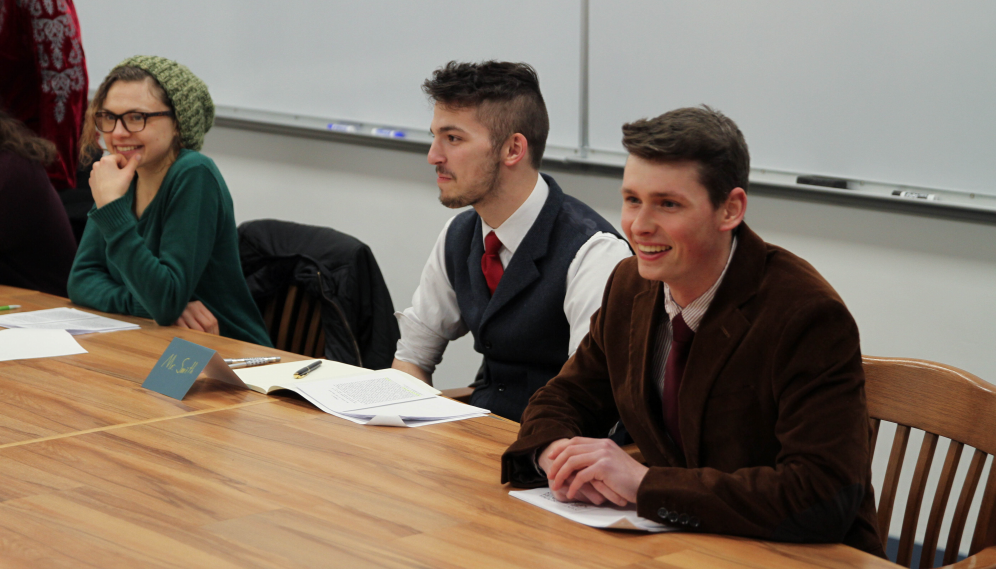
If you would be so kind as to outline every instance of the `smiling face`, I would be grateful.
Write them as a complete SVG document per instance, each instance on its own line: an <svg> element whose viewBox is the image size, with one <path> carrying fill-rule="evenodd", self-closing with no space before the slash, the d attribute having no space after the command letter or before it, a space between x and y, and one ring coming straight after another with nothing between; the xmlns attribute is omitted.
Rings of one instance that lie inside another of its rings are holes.
<svg viewBox="0 0 996 569"><path fill-rule="evenodd" d="M430 130L434 138L427 157L429 163L435 166L440 194L440 202L447 207L456 208L483 203L498 198L501 160L493 149L488 128L479 121L474 108L452 109L436 103Z"/></svg>
<svg viewBox="0 0 996 569"><path fill-rule="evenodd" d="M698 165L693 162L654 163L630 154L625 167L622 188L622 227L638 259L640 277L667 283L676 302L683 306L696 299L713 285L722 273L728 258L732 241L731 232L742 220L746 205L746 193L737 187L717 209L713 207L706 189L700 182Z"/></svg>
<svg viewBox="0 0 996 569"><path fill-rule="evenodd" d="M106 147L112 154L120 154L129 159L136 154L142 156L138 171L140 177L145 172L157 172L171 164L175 159L174 141L180 136L174 119L168 116L147 117L145 129L134 133L126 131L120 119L116 124L113 131L109 133L102 133ZM151 80L143 81L117 81L110 86L101 109L119 115L134 111L150 113L171 110L154 92L154 86Z"/></svg>

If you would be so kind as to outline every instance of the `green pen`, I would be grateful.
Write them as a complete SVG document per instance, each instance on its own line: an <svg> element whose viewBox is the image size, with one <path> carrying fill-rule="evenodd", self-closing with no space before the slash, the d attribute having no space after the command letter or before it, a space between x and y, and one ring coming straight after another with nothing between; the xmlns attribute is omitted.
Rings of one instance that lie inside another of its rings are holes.
<svg viewBox="0 0 996 569"><path fill-rule="evenodd" d="M0 311L11 310L17 309L21 308L21 305L11 304L12 305L0 306Z"/></svg>

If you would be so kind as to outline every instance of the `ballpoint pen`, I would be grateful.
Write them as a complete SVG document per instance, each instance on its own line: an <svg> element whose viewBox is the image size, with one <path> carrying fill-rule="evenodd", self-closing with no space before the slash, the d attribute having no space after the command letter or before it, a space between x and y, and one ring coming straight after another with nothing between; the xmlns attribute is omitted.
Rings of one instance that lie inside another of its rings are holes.
<svg viewBox="0 0 996 569"><path fill-rule="evenodd" d="M21 308L21 305L11 304L12 305L0 306L0 311L14 310L15 309Z"/></svg>
<svg viewBox="0 0 996 569"><path fill-rule="evenodd" d="M296 372L293 376L297 379L304 377L316 369L322 364L322 360L318 360L314 362L307 365Z"/></svg>
<svg viewBox="0 0 996 569"><path fill-rule="evenodd" d="M271 356L267 357L242 358L234 359L224 359L224 362L229 365L232 369L236 369L245 367L249 367L261 365L278 362L281 360L281 356Z"/></svg>

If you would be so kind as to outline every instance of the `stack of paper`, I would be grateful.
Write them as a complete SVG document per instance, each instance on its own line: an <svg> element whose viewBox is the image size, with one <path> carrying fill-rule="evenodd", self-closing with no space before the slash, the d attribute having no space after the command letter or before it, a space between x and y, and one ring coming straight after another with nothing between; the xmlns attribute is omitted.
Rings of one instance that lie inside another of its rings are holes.
<svg viewBox="0 0 996 569"><path fill-rule="evenodd" d="M71 308L56 308L51 309L23 312L0 316L0 327L13 328L48 329L65 330L71 334L76 335L97 332L104 332L139 329L138 325L97 315Z"/></svg>
<svg viewBox="0 0 996 569"><path fill-rule="evenodd" d="M296 392L323 411L360 424L414 427L489 415L488 410L440 397L439 391L406 373L393 369L373 371L323 359L322 365L302 379L294 379L294 373L308 362L293 362L233 370L239 379L252 389L265 394L283 388ZM204 370L207 376L219 375L218 370Z"/></svg>
<svg viewBox="0 0 996 569"><path fill-rule="evenodd" d="M523 491L510 491L509 495L576 522L596 528L654 532L677 531L677 528L670 527L641 517L636 513L636 504L630 504L625 507L620 507L610 503L606 505L599 506L578 502L559 502L548 488L537 488Z"/></svg>
<svg viewBox="0 0 996 569"><path fill-rule="evenodd" d="M485 416L490 411L437 396L438 391L417 379L397 370L382 370L358 376L303 382L297 384L295 390L325 412L362 424L388 426L408 426L413 427Z"/></svg>
<svg viewBox="0 0 996 569"><path fill-rule="evenodd" d="M13 329L9 330L0 330L0 361L49 357L87 353L70 334L63 330L46 330Z"/></svg>

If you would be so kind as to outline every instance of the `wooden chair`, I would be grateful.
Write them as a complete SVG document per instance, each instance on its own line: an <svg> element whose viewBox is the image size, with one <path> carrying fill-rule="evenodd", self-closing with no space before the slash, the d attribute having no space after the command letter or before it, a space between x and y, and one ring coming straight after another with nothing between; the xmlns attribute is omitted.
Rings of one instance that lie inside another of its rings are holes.
<svg viewBox="0 0 996 569"><path fill-rule="evenodd" d="M275 348L315 358L324 358L325 338L321 320L321 303L318 299L306 294L294 285L289 285L285 291L270 298L263 309L264 323Z"/></svg>
<svg viewBox="0 0 996 569"><path fill-rule="evenodd" d="M965 444L975 449L954 513L944 552L943 563L951 567L996 567L996 467L990 469L967 560L951 565L957 558L967 517L988 456L996 453L996 386L960 369L928 361L897 358L864 357L866 392L873 433L872 444L873 452L881 421L894 422L897 426L878 507L878 524L884 547L888 539L895 497L911 429L921 429L925 434L914 472L901 531L897 561L899 565L910 566L918 521L932 460L940 437L951 439L928 518L920 560L920 568L931 567L936 554L942 521Z"/></svg>

